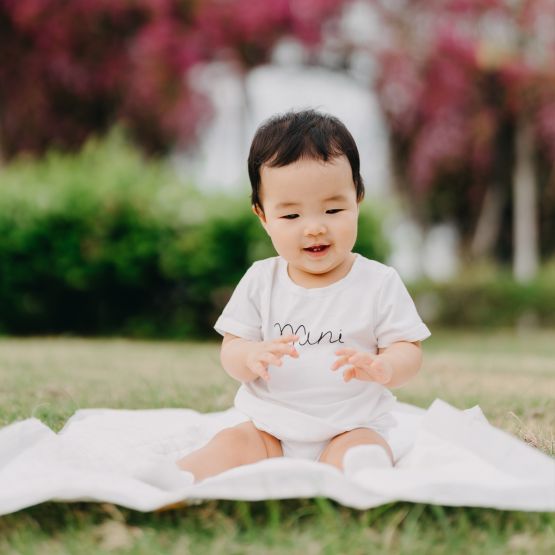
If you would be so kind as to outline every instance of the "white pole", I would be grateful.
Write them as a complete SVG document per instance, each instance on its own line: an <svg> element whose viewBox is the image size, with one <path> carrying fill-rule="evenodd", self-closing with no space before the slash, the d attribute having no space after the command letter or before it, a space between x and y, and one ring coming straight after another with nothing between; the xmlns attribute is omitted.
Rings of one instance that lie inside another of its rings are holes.
<svg viewBox="0 0 555 555"><path fill-rule="evenodd" d="M516 280L523 283L531 280L536 276L539 264L537 187L534 169L534 139L532 126L529 122L522 120L517 123L516 138L516 159L513 177L513 274Z"/></svg>

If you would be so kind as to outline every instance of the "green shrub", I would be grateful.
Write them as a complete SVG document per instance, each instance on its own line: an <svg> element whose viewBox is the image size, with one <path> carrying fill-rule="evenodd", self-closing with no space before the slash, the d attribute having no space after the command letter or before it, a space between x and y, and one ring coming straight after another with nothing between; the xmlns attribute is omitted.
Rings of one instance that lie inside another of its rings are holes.
<svg viewBox="0 0 555 555"><path fill-rule="evenodd" d="M456 280L440 284L427 281L411 284L410 289L421 314L427 323L441 327L462 327L489 328L523 326L555 326L555 267L546 265L536 279L526 284L517 283L508 271L499 269L485 273L475 272L463 272Z"/></svg>
<svg viewBox="0 0 555 555"><path fill-rule="evenodd" d="M0 332L15 334L73 333L78 334L123 334L132 336L201 337L213 334L212 326L239 279L254 260L275 255L272 245L250 208L248 193L241 197L218 194L202 194L194 187L180 182L172 171L159 160L144 161L116 132L105 140L89 142L79 154L71 156L52 153L38 161L20 160L0 170ZM383 261L387 250L377 219L367 208L361 212L359 239L355 249L366 256Z"/></svg>

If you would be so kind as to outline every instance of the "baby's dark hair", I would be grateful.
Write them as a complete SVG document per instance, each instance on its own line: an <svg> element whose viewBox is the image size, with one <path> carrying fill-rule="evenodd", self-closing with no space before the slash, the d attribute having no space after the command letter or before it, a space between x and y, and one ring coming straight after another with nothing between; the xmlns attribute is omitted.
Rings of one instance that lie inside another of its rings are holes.
<svg viewBox="0 0 555 555"><path fill-rule="evenodd" d="M357 146L351 134L342 122L337 117L311 110L291 111L273 116L267 120L258 128L252 141L248 159L248 171L252 189L251 200L252 205L263 210L260 198L261 168L264 164L270 167L281 167L286 166L302 158L326 161L344 155L349 161L356 190L357 202L364 198L364 185L360 172L360 161Z"/></svg>

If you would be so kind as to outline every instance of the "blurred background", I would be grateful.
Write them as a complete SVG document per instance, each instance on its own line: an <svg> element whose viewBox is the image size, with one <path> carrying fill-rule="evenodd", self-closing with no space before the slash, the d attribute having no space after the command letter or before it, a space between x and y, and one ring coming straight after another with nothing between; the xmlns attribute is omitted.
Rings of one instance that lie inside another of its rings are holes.
<svg viewBox="0 0 555 555"><path fill-rule="evenodd" d="M411 290L424 320L431 326L488 329L500 328L533 329L555 325L555 0L127 0L0 0L0 333L6 335L64 334L180 338L214 338L213 324L242 274L255 259L276 254L250 209L246 157L254 131L263 120L277 112L312 107L338 116L352 132L360 149L366 193L356 251L396 267Z"/></svg>

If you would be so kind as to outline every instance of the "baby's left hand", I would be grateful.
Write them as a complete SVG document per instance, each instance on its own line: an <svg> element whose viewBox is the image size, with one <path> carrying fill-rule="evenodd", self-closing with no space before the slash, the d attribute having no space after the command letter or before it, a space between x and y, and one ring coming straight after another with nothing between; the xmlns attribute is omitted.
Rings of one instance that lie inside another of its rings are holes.
<svg viewBox="0 0 555 555"><path fill-rule="evenodd" d="M373 381L385 385L390 381L393 375L393 367L388 358L381 355L375 355L365 352L360 352L350 348L343 348L335 351L335 355L342 355L332 365L331 370L334 371L347 364L352 365L343 372L343 378L346 383L354 378L365 381Z"/></svg>

